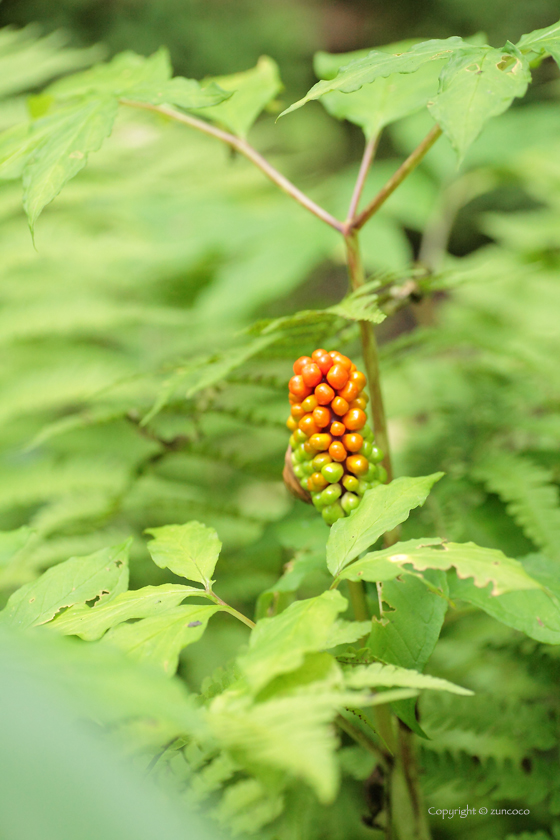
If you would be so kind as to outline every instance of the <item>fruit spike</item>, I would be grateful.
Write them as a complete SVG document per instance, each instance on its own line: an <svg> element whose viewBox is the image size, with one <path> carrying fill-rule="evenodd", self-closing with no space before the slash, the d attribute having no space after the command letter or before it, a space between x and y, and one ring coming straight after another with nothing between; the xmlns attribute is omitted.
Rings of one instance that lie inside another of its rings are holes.
<svg viewBox="0 0 560 840"><path fill-rule="evenodd" d="M349 358L338 352L318 349L309 356L301 356L293 365L294 376L289 381L291 412L286 424L291 433L284 471L284 480L292 493L304 501L311 503L320 511L326 523L331 525L338 519L349 515L358 507L365 492L369 489L386 480L386 473L378 464L384 454L375 444L373 432L367 423L366 409L369 398L364 391L366 377Z"/></svg>

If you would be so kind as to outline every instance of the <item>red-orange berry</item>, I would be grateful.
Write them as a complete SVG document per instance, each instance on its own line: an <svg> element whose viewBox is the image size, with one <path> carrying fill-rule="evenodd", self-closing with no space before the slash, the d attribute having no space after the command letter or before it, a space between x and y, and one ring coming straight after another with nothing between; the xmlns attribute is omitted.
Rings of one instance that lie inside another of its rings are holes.
<svg viewBox="0 0 560 840"><path fill-rule="evenodd" d="M316 472L311 475L308 480L308 489L313 492L314 491L316 492L322 490L327 486L328 482L320 472Z"/></svg>
<svg viewBox="0 0 560 840"><path fill-rule="evenodd" d="M339 462L343 462L347 456L347 452L343 444L338 441L334 441L330 446L328 451L333 460Z"/></svg>
<svg viewBox="0 0 560 840"><path fill-rule="evenodd" d="M360 450L363 444L363 437L358 433L348 433L342 438L342 442L346 449L352 453L357 452Z"/></svg>
<svg viewBox="0 0 560 840"><path fill-rule="evenodd" d="M346 428L342 422L338 421L332 421L329 431L331 435L335 437L339 437L345 434Z"/></svg>
<svg viewBox="0 0 560 840"><path fill-rule="evenodd" d="M315 387L315 396L319 405L329 405L335 396L334 390L326 383L321 383Z"/></svg>
<svg viewBox="0 0 560 840"><path fill-rule="evenodd" d="M318 428L315 423L314 419L313 414L305 414L299 421L298 425L301 430L310 438L318 432Z"/></svg>
<svg viewBox="0 0 560 840"><path fill-rule="evenodd" d="M349 410L344 416L343 421L346 427L350 431L358 431L364 427L367 419L365 412L358 408Z"/></svg>
<svg viewBox="0 0 560 840"><path fill-rule="evenodd" d="M332 411L336 414L340 416L347 414L349 409L349 405L347 401L341 397L338 396L333 399L331 405Z"/></svg>
<svg viewBox="0 0 560 840"><path fill-rule="evenodd" d="M312 389L306 385L301 375L295 375L290 379L289 384L289 389L293 394L302 399L308 396L312 393Z"/></svg>
<svg viewBox="0 0 560 840"><path fill-rule="evenodd" d="M294 393L293 395L290 391L289 396L289 401L291 405L293 405L299 403L299 399Z"/></svg>
<svg viewBox="0 0 560 840"><path fill-rule="evenodd" d="M301 375L303 376L304 381L307 386L313 388L321 382L323 376L319 367L316 363L313 362L303 367Z"/></svg>
<svg viewBox="0 0 560 840"><path fill-rule="evenodd" d="M329 355L330 355L334 362L340 364L348 371L351 369L352 363L350 359L337 351L331 351Z"/></svg>
<svg viewBox="0 0 560 840"><path fill-rule="evenodd" d="M291 412L291 416L298 420L299 420L305 415L306 411L302 405L303 404L296 403L292 405Z"/></svg>
<svg viewBox="0 0 560 840"><path fill-rule="evenodd" d="M369 465L368 459L364 456L360 455L350 455L346 461L346 466L348 471L358 476L364 475L368 471Z"/></svg>
<svg viewBox="0 0 560 840"><path fill-rule="evenodd" d="M349 403L359 396L360 390L356 384L350 381L348 381L344 387L338 392L341 397L347 400Z"/></svg>
<svg viewBox="0 0 560 840"><path fill-rule="evenodd" d="M334 363L332 359L329 354L325 354L317 359L316 361L323 375L326 375L333 365Z"/></svg>
<svg viewBox="0 0 560 840"><path fill-rule="evenodd" d="M303 367L312 362L311 358L307 356L302 356L294 363L293 368L295 374L301 374Z"/></svg>
<svg viewBox="0 0 560 840"><path fill-rule="evenodd" d="M330 411L327 407L321 406L317 406L313 411L313 416L315 423L319 428L323 428L329 425L331 419L331 415Z"/></svg>
<svg viewBox="0 0 560 840"><path fill-rule="evenodd" d="M345 387L348 381L348 370L339 363L335 363L328 372L326 376L327 380L331 386L337 390L339 390Z"/></svg>
<svg viewBox="0 0 560 840"><path fill-rule="evenodd" d="M326 350L322 348L319 348L312 352L311 356L312 360L316 362L317 363L320 358L326 355L328 355Z"/></svg>

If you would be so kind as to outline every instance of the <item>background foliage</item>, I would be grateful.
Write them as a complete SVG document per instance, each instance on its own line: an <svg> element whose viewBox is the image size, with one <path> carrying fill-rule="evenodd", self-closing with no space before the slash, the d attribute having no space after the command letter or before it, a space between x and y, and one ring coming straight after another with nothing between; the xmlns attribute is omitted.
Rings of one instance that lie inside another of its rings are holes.
<svg viewBox="0 0 560 840"><path fill-rule="evenodd" d="M216 528L222 542L218 594L247 615L264 614L271 598L314 597L328 580L315 559L327 532L314 513L287 499L280 481L285 444L286 384L293 357L309 351L337 328L341 349L355 357L360 352L356 330L340 323L298 325L273 345L259 334L251 345L241 331L256 320L334 305L347 290L343 257L336 236L274 189L245 162L206 138L150 115L120 111L111 137L38 221L34 251L21 207L21 183L4 180L0 193L2 382L0 526L5 532L22 527L20 550L0 563L2 606L16 588L63 561L121 543L133 533L130 588L184 582L150 561L143 530L194 519ZM432 534L502 550L559 593L550 563L560 556L560 510L558 502L558 277L560 216L558 70L547 60L537 70L527 98L489 124L457 170L455 154L444 137L363 233L366 267L394 284L385 306L399 311L381 326L383 377L397 475L425 475L442 469L447 475L405 525L403 539ZM41 22L43 28L1 32L0 61L5 63L0 125L7 129L26 116L26 97L61 75L125 48L148 54L166 43L176 72L193 78L247 70L265 52L278 62L286 86L251 132L252 143L334 214L345 214L363 142L355 126L335 121L316 103L274 123L276 115L313 85L311 53L347 51L410 37L470 36L483 28L494 45L555 19L552 3L472 4L258 3L65 3L17 2L0 6L2 24ZM460 601L478 597L470 581L453 581L450 597L459 607L449 612L428 672L476 691L475 698L428 690L420 699L422 765L429 806L528 807L531 817L475 818L433 823L436 838L558 837L559 827L557 652L560 630L552 621L537 639L522 636L516 592L496 599L495 618L508 617L509 628ZM339 753L343 787L335 805L324 807L308 787L289 786L283 817L272 779L265 799L253 776L242 777L207 745L170 753L155 773L170 790L202 767L195 796L217 810L223 824L264 837L296 837L290 814L306 812L309 824L298 827L302 838L368 837L362 788L372 769L367 754L347 740ZM233 680L226 667L249 633L220 611L198 643L182 652L178 671L190 689L212 696ZM430 128L430 119L421 113L396 123L386 132L365 192L369 199ZM414 262L440 272L431 297L401 308L398 294ZM411 579L406 592L386 585L386 602L395 609L417 608L426 593ZM278 597L277 582L288 562L305 571ZM234 779L220 803L214 791ZM46 34L62 25L68 34Z"/></svg>

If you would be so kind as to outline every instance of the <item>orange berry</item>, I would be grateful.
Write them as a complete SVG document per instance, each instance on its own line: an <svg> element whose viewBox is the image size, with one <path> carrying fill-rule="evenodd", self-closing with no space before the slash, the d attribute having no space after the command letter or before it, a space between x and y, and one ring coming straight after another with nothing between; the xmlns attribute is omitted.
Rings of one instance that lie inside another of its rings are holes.
<svg viewBox="0 0 560 840"><path fill-rule="evenodd" d="M290 379L289 384L289 390L298 397L303 399L311 394L313 389L307 386L304 381L302 375L295 375Z"/></svg>
<svg viewBox="0 0 560 840"><path fill-rule="evenodd" d="M315 451L327 451L332 441L331 435L327 433L315 433L310 437L309 442L310 446L312 446Z"/></svg>
<svg viewBox="0 0 560 840"><path fill-rule="evenodd" d="M367 404L367 400L363 394L358 397L350 402L349 407L350 409L357 408L365 410Z"/></svg>
<svg viewBox="0 0 560 840"><path fill-rule="evenodd" d="M359 451L363 444L363 437L358 433L351 433L345 435L342 439L343 444L347 450L353 453Z"/></svg>
<svg viewBox="0 0 560 840"><path fill-rule="evenodd" d="M313 362L303 367L301 374L306 385L309 387L313 388L321 382L323 375L318 365Z"/></svg>
<svg viewBox="0 0 560 840"><path fill-rule="evenodd" d="M323 375L326 375L334 363L330 355L326 354L317 359L316 361Z"/></svg>
<svg viewBox="0 0 560 840"><path fill-rule="evenodd" d="M299 399L295 394L289 393L289 403L293 405L299 403Z"/></svg>
<svg viewBox="0 0 560 840"><path fill-rule="evenodd" d="M364 475L369 470L369 463L367 457L360 455L350 455L346 461L346 466L348 471L358 476Z"/></svg>
<svg viewBox="0 0 560 840"><path fill-rule="evenodd" d="M359 396L360 390L356 384L350 381L348 381L346 385L338 392L339 396L350 402Z"/></svg>
<svg viewBox="0 0 560 840"><path fill-rule="evenodd" d="M319 405L328 405L332 401L335 396L334 390L326 383L321 383L315 387L315 396Z"/></svg>
<svg viewBox="0 0 560 840"><path fill-rule="evenodd" d="M303 445L304 450L308 455L312 455L313 457L316 453L316 451L314 448L310 443L309 440L306 440Z"/></svg>
<svg viewBox="0 0 560 840"><path fill-rule="evenodd" d="M311 475L308 480L308 490L316 492L322 490L327 486L328 482L320 472L316 472Z"/></svg>
<svg viewBox="0 0 560 840"><path fill-rule="evenodd" d="M306 412L302 404L296 403L292 405L291 412L291 416L298 420L302 418Z"/></svg>
<svg viewBox="0 0 560 840"><path fill-rule="evenodd" d="M338 421L332 421L330 429L330 434L335 437L339 437L345 434L346 428L342 422Z"/></svg>
<svg viewBox="0 0 560 840"><path fill-rule="evenodd" d="M315 423L313 416L313 414L305 414L299 421L298 425L301 430L310 438L318 432L318 428Z"/></svg>
<svg viewBox="0 0 560 840"><path fill-rule="evenodd" d="M347 456L347 452L345 448L342 443L338 441L334 441L330 446L328 451L333 460L339 462L343 462Z"/></svg>
<svg viewBox="0 0 560 840"><path fill-rule="evenodd" d="M290 416L287 421L286 424L289 430L293 432L294 430L298 428L298 424L296 420L293 416Z"/></svg>
<svg viewBox="0 0 560 840"><path fill-rule="evenodd" d="M303 367L312 362L311 358L307 356L302 356L294 362L293 369L295 374L301 374Z"/></svg>
<svg viewBox="0 0 560 840"><path fill-rule="evenodd" d="M357 369L355 364L353 363L352 363L350 368L350 372L356 371Z"/></svg>
<svg viewBox="0 0 560 840"><path fill-rule="evenodd" d="M331 414L329 409L323 406L317 406L313 411L313 416L315 423L319 428L323 428L329 425L331 418Z"/></svg>
<svg viewBox="0 0 560 840"><path fill-rule="evenodd" d="M322 357L326 355L328 355L326 350L322 348L320 348L312 352L311 357L314 362L318 363L318 360Z"/></svg>
<svg viewBox="0 0 560 840"><path fill-rule="evenodd" d="M359 390L361 390L365 387L366 383L366 377L361 371L355 370L350 372L349 380L358 386Z"/></svg>
<svg viewBox="0 0 560 840"><path fill-rule="evenodd" d="M348 372L345 367L338 363L335 363L328 372L326 376L327 380L332 387L338 390L344 388L348 381Z"/></svg>
<svg viewBox="0 0 560 840"><path fill-rule="evenodd" d="M317 405L317 400L314 394L310 394L309 396L304 399L301 405L305 413L312 412Z"/></svg>
<svg viewBox="0 0 560 840"><path fill-rule="evenodd" d="M351 369L352 363L350 359L337 351L331 351L329 355L330 355L334 362L340 364L348 371Z"/></svg>
<svg viewBox="0 0 560 840"><path fill-rule="evenodd" d="M340 396L336 396L333 400L331 405L332 411L336 414L340 416L347 414L349 407L348 402Z"/></svg>
<svg viewBox="0 0 560 840"><path fill-rule="evenodd" d="M343 420L346 427L350 431L358 431L364 427L367 419L365 412L358 408L348 410L348 413L344 415Z"/></svg>

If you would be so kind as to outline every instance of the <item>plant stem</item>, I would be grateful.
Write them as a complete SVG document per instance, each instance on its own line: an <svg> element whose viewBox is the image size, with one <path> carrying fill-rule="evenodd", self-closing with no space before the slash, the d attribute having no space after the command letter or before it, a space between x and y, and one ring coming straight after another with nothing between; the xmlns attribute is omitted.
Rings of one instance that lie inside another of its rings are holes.
<svg viewBox="0 0 560 840"><path fill-rule="evenodd" d="M247 158L284 192L317 217L338 231L343 232L345 225L312 200L276 169L255 149L244 139L214 126L200 119L191 116L165 105L157 105L125 99L120 99L121 104L158 113L175 120L222 141Z"/></svg>
<svg viewBox="0 0 560 840"><path fill-rule="evenodd" d="M234 608L229 605L212 591L208 590L206 594L208 598L221 606L228 612L251 629L255 627L255 623L250 619Z"/></svg>
<svg viewBox="0 0 560 840"><path fill-rule="evenodd" d="M371 164L376 152L380 137L380 133L378 133L367 142L364 151L359 172L349 207L347 218L347 223L352 221L356 214L361 196Z"/></svg>
<svg viewBox="0 0 560 840"><path fill-rule="evenodd" d="M363 582L359 581L348 581L348 586L351 604L355 620L358 621L368 621L371 617L369 613Z"/></svg>
<svg viewBox="0 0 560 840"><path fill-rule="evenodd" d="M432 129L422 141L397 170L366 208L347 225L345 233L359 230L378 210L400 184L420 162L443 132L437 124Z"/></svg>
<svg viewBox="0 0 560 840"><path fill-rule="evenodd" d="M392 481L392 468L386 419L380 382L379 357L377 343L372 322L361 321L360 326L363 356L370 392L372 417L376 441L384 453L383 465L387 471L388 481ZM354 291L365 283L364 271L360 253L357 233L352 232L345 237L347 255L348 269L351 285Z"/></svg>
<svg viewBox="0 0 560 840"><path fill-rule="evenodd" d="M337 714L335 721L339 728L347 734L361 746L373 755L384 768L386 767L386 761L385 757L376 744L371 741L361 729L353 724L345 717L341 714Z"/></svg>

